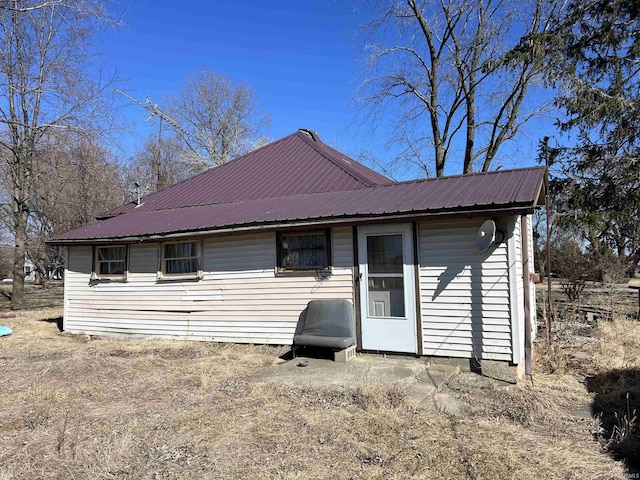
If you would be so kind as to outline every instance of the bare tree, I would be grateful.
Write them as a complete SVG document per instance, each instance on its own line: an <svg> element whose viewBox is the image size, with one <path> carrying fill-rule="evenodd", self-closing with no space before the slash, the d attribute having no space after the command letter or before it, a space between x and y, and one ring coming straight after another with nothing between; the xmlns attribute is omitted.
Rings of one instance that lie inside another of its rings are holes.
<svg viewBox="0 0 640 480"><path fill-rule="evenodd" d="M35 163L37 170L32 187L30 203L30 215L27 231L27 252L34 265L38 278L45 282L52 266L61 265L62 259L57 251L47 248L45 241L49 236L64 232L92 222L97 216L123 203L124 197L119 165L106 148L81 136L73 135L63 131L47 137L41 141L37 159Z"/></svg>
<svg viewBox="0 0 640 480"><path fill-rule="evenodd" d="M190 157L183 144L177 138L165 136L159 140L154 135L148 139L142 148L135 152L124 169L124 179L125 185L130 186L137 182L140 186L142 195L149 194L185 179L200 172L197 165L192 164Z"/></svg>
<svg viewBox="0 0 640 480"><path fill-rule="evenodd" d="M523 124L544 107L543 102L524 108L529 88L542 82L543 56L537 34L545 32L561 8L558 1L526 0L515 2L504 0L390 0L379 2L374 18L364 29L369 39L371 73L360 86L359 97L368 112L379 119L390 104L396 113L394 139L403 146L402 158L415 162L425 172L435 171L436 176L445 175L445 163L456 152L463 160L462 173L469 173L476 169L488 171L501 146L516 135ZM431 148L433 155L424 155Z"/></svg>
<svg viewBox="0 0 640 480"><path fill-rule="evenodd" d="M18 309L24 306L24 266L28 225L31 211L32 188L38 171L36 164L39 145L49 131L60 129L88 130L97 113L103 114L108 111L97 102L103 89L110 83L103 78L93 82L87 72L91 35L101 22L114 22L107 11L107 0L6 0L0 4L0 127L0 145L4 149L2 157L6 162L10 178L11 228L15 242L13 274L12 309Z"/></svg>
<svg viewBox="0 0 640 480"><path fill-rule="evenodd" d="M229 79L210 71L205 70L188 78L186 85L177 97L166 96L166 112L183 128L176 128L170 125L175 135L183 141L190 151L195 163L207 168L223 164L228 161L251 150L252 146L258 139L261 129L269 123L267 117L258 111L256 94L245 84L235 85Z"/></svg>

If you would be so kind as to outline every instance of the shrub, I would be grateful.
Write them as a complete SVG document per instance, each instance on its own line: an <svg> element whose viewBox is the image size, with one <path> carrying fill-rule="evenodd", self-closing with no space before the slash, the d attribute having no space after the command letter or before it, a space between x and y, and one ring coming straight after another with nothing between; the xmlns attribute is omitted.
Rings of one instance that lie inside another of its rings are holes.
<svg viewBox="0 0 640 480"><path fill-rule="evenodd" d="M558 246L552 249L552 271L558 274L561 279L562 290L567 296L570 302L579 302L581 293L585 288L587 279L591 276L591 266L576 241L572 239L567 239L562 241Z"/></svg>

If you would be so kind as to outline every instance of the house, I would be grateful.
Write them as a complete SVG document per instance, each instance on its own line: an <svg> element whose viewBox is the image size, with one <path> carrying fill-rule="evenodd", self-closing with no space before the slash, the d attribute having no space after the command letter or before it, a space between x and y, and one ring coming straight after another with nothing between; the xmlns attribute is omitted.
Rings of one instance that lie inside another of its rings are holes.
<svg viewBox="0 0 640 480"><path fill-rule="evenodd" d="M25 257L23 269L24 275L24 282L29 283L33 283L36 278L36 270L34 264L29 257ZM12 273L9 268L9 264L7 264L7 267L0 272L0 281L3 283L13 283ZM3 252L9 259L13 254L13 247L5 247ZM4 278L6 274L7 278Z"/></svg>
<svg viewBox="0 0 640 480"><path fill-rule="evenodd" d="M216 168L113 210L94 223L55 237L48 243L65 247L64 330L90 334L131 334L185 339L264 344L291 344L299 314L312 299L348 299L356 309L357 349L487 361L502 361L521 370L529 356L535 325L534 285L529 281L533 259L531 215L543 194L545 169L538 167L395 183L322 143L315 132L301 130ZM482 225L497 226L498 234L479 250L477 240Z"/></svg>
<svg viewBox="0 0 640 480"><path fill-rule="evenodd" d="M25 258L24 267L24 281L26 282L33 283L35 280L36 275L36 271L34 263L27 257Z"/></svg>

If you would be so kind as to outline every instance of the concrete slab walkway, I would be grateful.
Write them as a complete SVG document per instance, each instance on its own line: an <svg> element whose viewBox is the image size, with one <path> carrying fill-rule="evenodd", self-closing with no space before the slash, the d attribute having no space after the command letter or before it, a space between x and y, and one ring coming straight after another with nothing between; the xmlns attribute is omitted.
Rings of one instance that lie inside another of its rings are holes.
<svg viewBox="0 0 640 480"><path fill-rule="evenodd" d="M426 359L389 356L367 355L359 355L353 360L346 363L339 363L325 359L301 357L286 361L259 372L251 378L258 383L271 383L333 389L349 389L372 384L389 385L397 384L407 392L407 397L412 401L419 403L431 398L450 378L459 372L459 367L448 365L429 365ZM309 362L306 367L297 366L302 362Z"/></svg>

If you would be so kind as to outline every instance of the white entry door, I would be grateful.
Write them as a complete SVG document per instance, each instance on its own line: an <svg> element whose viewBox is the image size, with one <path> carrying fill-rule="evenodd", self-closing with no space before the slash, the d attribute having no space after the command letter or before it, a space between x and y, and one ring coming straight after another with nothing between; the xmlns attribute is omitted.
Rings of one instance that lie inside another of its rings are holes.
<svg viewBox="0 0 640 480"><path fill-rule="evenodd" d="M360 300L362 349L375 350L413 353L417 353L415 287L412 228L410 224L367 226L358 228L358 249L360 276Z"/></svg>

